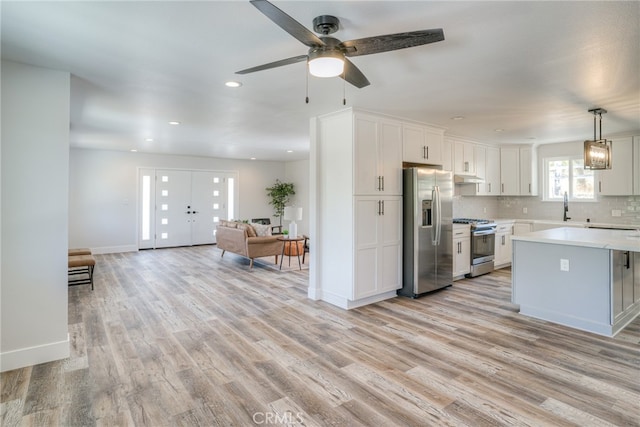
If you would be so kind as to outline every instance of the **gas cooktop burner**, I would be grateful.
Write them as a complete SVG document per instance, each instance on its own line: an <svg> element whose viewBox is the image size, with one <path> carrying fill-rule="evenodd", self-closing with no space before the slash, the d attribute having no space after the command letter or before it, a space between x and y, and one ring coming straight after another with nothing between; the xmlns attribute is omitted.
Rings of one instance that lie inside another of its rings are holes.
<svg viewBox="0 0 640 427"><path fill-rule="evenodd" d="M463 218L462 218L454 218L452 223L469 224L487 224L492 222L494 222L489 220L483 219Z"/></svg>
<svg viewBox="0 0 640 427"><path fill-rule="evenodd" d="M454 218L452 223L465 224L470 224L472 230L489 229L493 229L498 225L492 220L483 219L465 218Z"/></svg>

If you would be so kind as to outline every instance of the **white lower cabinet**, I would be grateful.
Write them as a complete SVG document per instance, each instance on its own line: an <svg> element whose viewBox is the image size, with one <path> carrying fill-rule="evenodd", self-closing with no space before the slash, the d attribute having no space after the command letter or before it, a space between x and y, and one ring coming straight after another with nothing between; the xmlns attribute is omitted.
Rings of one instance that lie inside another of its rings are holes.
<svg viewBox="0 0 640 427"><path fill-rule="evenodd" d="M355 236L355 276L352 300L357 300L390 291L394 291L402 287L401 265L402 261L402 196L396 196L384 197L360 196L354 198Z"/></svg>
<svg viewBox="0 0 640 427"><path fill-rule="evenodd" d="M470 272L470 226L466 224L454 224L453 227L452 245L453 251L453 276L454 280Z"/></svg>
<svg viewBox="0 0 640 427"><path fill-rule="evenodd" d="M512 244L511 237L513 233L513 225L512 221L507 223L499 223L496 228L495 249L495 253L494 264L495 268L500 268L511 265L512 259Z"/></svg>

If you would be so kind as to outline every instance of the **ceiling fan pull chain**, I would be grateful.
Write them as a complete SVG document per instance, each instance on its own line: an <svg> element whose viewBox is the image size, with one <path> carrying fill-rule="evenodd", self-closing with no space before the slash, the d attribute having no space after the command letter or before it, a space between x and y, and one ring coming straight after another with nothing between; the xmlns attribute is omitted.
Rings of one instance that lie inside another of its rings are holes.
<svg viewBox="0 0 640 427"><path fill-rule="evenodd" d="M309 82L308 61L307 63L307 72L305 73L306 77L306 96L305 101L307 105L309 102L309 95L308 97L309 91Z"/></svg>
<svg viewBox="0 0 640 427"><path fill-rule="evenodd" d="M343 77L342 75L343 81L343 105L346 105L346 74L343 70Z"/></svg>

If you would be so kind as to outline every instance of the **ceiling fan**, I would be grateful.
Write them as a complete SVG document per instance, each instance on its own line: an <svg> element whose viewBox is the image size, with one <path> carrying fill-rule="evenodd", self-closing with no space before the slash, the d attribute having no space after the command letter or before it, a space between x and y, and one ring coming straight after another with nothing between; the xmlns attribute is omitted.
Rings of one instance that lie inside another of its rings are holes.
<svg viewBox="0 0 640 427"><path fill-rule="evenodd" d="M293 57L246 69L236 72L236 74L245 74L278 67L304 61L308 61L309 71L312 75L320 77L334 77L339 76L349 83L359 88L367 86L371 84L365 76L347 57L366 55L379 53L423 45L444 40L444 34L442 29L432 29L376 36L346 41L341 41L328 35L336 32L339 28L339 18L329 15L322 15L313 19L313 28L319 37L271 3L266 0L250 0L252 4L276 24L309 48L308 54Z"/></svg>

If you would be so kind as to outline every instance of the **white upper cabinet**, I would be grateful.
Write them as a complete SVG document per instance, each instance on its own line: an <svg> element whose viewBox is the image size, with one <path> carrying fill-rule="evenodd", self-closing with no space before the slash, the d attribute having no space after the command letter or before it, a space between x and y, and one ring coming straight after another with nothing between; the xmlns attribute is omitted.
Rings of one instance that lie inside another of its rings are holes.
<svg viewBox="0 0 640 427"><path fill-rule="evenodd" d="M519 195L520 190L519 171L519 147L502 147L500 150L500 170L501 172L500 195Z"/></svg>
<svg viewBox="0 0 640 427"><path fill-rule="evenodd" d="M535 149L533 146L519 147L520 160L519 164L520 168L520 195L527 196L536 196L538 193L538 170L537 157Z"/></svg>
<svg viewBox="0 0 640 427"><path fill-rule="evenodd" d="M453 150L452 141L446 138L443 140L443 144L442 161L443 159L442 166L443 170L453 172Z"/></svg>
<svg viewBox="0 0 640 427"><path fill-rule="evenodd" d="M500 195L511 195L534 196L538 194L538 173L537 156L534 146L509 146L500 148L500 172L501 176Z"/></svg>
<svg viewBox="0 0 640 427"><path fill-rule="evenodd" d="M613 139L612 146L612 169L597 171L597 186L596 190L598 195L609 196L617 196L630 195L634 194L634 179L631 178L634 176L634 142L632 137Z"/></svg>
<svg viewBox="0 0 640 427"><path fill-rule="evenodd" d="M402 135L401 123L367 114L357 113L354 117L354 194L361 195L402 195L402 190Z"/></svg>
<svg viewBox="0 0 640 427"><path fill-rule="evenodd" d="M453 148L454 174L461 175L476 175L475 147L474 143L456 140L454 138L453 143Z"/></svg>
<svg viewBox="0 0 640 427"><path fill-rule="evenodd" d="M410 163L441 165L443 164L443 130L421 125L407 123L403 123L402 128L403 161Z"/></svg>
<svg viewBox="0 0 640 427"><path fill-rule="evenodd" d="M474 144L475 170L475 176L484 180L474 184L464 184L457 186L456 190L458 195L492 196L496 196L500 195L500 148L479 144Z"/></svg>
<svg viewBox="0 0 640 427"><path fill-rule="evenodd" d="M500 195L500 150L495 147L486 147L486 169L484 179L485 179L484 188L484 194L490 196L495 196Z"/></svg>
<svg viewBox="0 0 640 427"><path fill-rule="evenodd" d="M475 174L478 178L485 179L486 177L486 155L487 149L485 145L474 144L473 148L475 164Z"/></svg>

